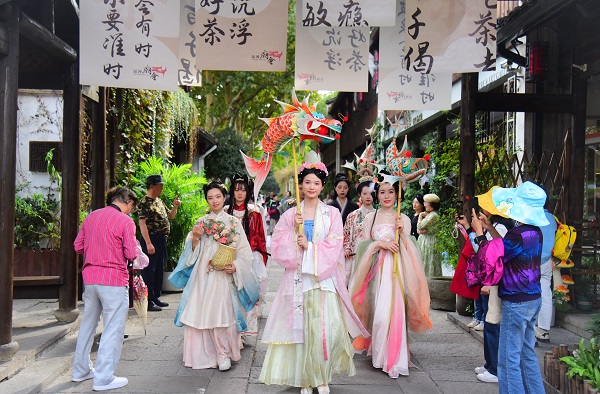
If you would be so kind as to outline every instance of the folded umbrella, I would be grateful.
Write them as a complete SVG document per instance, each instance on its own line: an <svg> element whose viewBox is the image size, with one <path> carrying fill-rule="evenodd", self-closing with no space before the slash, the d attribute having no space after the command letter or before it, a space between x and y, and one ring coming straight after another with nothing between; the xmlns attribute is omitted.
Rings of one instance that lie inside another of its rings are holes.
<svg viewBox="0 0 600 394"><path fill-rule="evenodd" d="M133 306L138 315L141 319L145 334L146 336L147 320L148 298L148 289L140 274L136 273L133 280Z"/></svg>

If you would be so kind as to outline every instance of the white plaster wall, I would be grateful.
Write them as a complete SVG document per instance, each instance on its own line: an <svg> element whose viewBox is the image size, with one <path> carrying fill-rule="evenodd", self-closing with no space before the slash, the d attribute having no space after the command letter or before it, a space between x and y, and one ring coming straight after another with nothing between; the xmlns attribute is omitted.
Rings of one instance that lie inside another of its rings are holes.
<svg viewBox="0 0 600 394"><path fill-rule="evenodd" d="M17 128L16 186L29 184L17 194L24 197L34 193L48 194L50 188L56 199L60 200L60 191L55 183L51 185L50 176L45 172L29 172L29 141L62 141L63 115L63 92L56 90L19 90L18 97Z"/></svg>

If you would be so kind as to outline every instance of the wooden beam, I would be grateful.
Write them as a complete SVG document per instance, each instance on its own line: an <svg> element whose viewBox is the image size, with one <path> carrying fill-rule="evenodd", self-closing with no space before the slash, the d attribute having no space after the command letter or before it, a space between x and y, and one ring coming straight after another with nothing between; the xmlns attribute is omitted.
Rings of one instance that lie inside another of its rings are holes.
<svg viewBox="0 0 600 394"><path fill-rule="evenodd" d="M477 111L515 112L532 112L555 113L572 113L573 109L573 97L570 95L546 94L528 94L506 93L476 93L475 107Z"/></svg>
<svg viewBox="0 0 600 394"><path fill-rule="evenodd" d="M532 30L539 25L544 23L562 11L566 7L571 6L574 0L546 0L532 3L522 9L520 13L512 16L508 22L498 28L497 35L497 41L498 45L505 42L509 42L514 39L522 36L528 31Z"/></svg>
<svg viewBox="0 0 600 394"><path fill-rule="evenodd" d="M18 85L19 66L18 61L19 39L19 6L16 2L7 6L9 17L6 23L7 37L10 43L7 55L0 57L0 172L0 180L0 361L5 361L11 359L19 345L12 341L13 281L14 247L15 199L17 123Z"/></svg>
<svg viewBox="0 0 600 394"><path fill-rule="evenodd" d="M53 34L47 29L37 22L25 14L21 13L20 31L23 36L27 38L40 47L66 63L71 63L76 61L78 57L77 51L70 46L58 37Z"/></svg>
<svg viewBox="0 0 600 394"><path fill-rule="evenodd" d="M107 139L107 117L106 113L107 107L107 89L104 87L99 87L99 103L92 102L92 124L94 128L92 134L90 150L92 157L92 163L91 167L92 175L91 189L92 201L92 210L100 209L106 205L105 196L107 189Z"/></svg>
<svg viewBox="0 0 600 394"><path fill-rule="evenodd" d="M59 308L55 313L57 320L65 322L73 322L78 316L79 312L77 308L78 262L78 256L73 247L73 241L77 235L79 223L79 206L81 155L81 87L79 83L79 66L76 61L65 68L64 86L62 176L61 205L66 208L61 210L61 231L60 254L61 276L65 283L59 288Z"/></svg>
<svg viewBox="0 0 600 394"><path fill-rule="evenodd" d="M5 23L0 23L0 56L6 56L8 53L9 40L8 39L8 31Z"/></svg>
<svg viewBox="0 0 600 394"><path fill-rule="evenodd" d="M475 102L476 102L478 87L478 73L466 73L462 74L461 87L460 138L460 160L459 197L463 204L463 213L468 214L473 206L475 189L475 182L476 138L475 134L476 114Z"/></svg>
<svg viewBox="0 0 600 394"><path fill-rule="evenodd" d="M574 110L571 118L570 149L570 153L568 159L570 163L568 175L569 177L565 195L568 199L566 212L568 222L580 221L584 218L583 204L586 197L585 192L585 174L586 170L585 166L584 153L586 151L585 142L586 115L587 99L587 79L583 78L580 72L574 71L572 77L572 91L574 98Z"/></svg>

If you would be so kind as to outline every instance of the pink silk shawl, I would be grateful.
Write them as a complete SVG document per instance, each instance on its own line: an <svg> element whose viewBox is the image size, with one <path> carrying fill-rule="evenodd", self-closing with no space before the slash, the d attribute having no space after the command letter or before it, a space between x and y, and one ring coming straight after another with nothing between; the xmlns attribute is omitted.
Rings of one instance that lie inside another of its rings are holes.
<svg viewBox="0 0 600 394"><path fill-rule="evenodd" d="M410 220L406 215L401 214L403 228L400 234L400 252L398 260L399 269L402 274L405 297L407 327L414 332L423 332L433 328L429 318L430 297L426 278L421 260L421 256L417 246L410 236L411 225ZM365 284L373 263L377 264L381 253L392 254L386 250L375 250L375 243L372 239L371 231L374 224L374 213L370 213L364 221L361 241L369 245L361 256L357 254L355 258L361 259L350 282L349 291L352 296L352 301L356 311L364 325L369 327L371 323L366 321L373 313L375 299L373 290L366 291L367 296L359 303L360 293L365 294ZM377 285L374 280L369 283L369 288ZM392 294L386 295L378 295L392 297Z"/></svg>
<svg viewBox="0 0 600 394"><path fill-rule="evenodd" d="M286 269L269 313L262 339L262 343L281 344L304 343L304 327L302 281L301 264L303 260L304 250L297 245L297 236L294 230L294 216L297 210L293 208L283 213L273 232L271 240L271 253L274 261ZM318 220L323 220L325 239L313 239L315 262L315 270L319 281L332 277L338 295L343 306L342 311L347 330L352 337L362 335L368 337L369 333L365 329L353 309L349 294L345 285L345 261L343 253L343 229L340 211L319 201L315 219L315 228Z"/></svg>

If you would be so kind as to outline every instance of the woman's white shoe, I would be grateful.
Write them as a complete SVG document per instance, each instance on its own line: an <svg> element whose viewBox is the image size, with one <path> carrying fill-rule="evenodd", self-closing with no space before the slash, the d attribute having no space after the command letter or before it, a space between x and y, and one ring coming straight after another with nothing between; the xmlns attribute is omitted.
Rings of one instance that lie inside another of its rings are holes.
<svg viewBox="0 0 600 394"><path fill-rule="evenodd" d="M300 394L312 394L313 391L311 387L305 387L301 388Z"/></svg>
<svg viewBox="0 0 600 394"><path fill-rule="evenodd" d="M319 394L329 394L330 392L330 390L328 386L319 386L317 389Z"/></svg>

